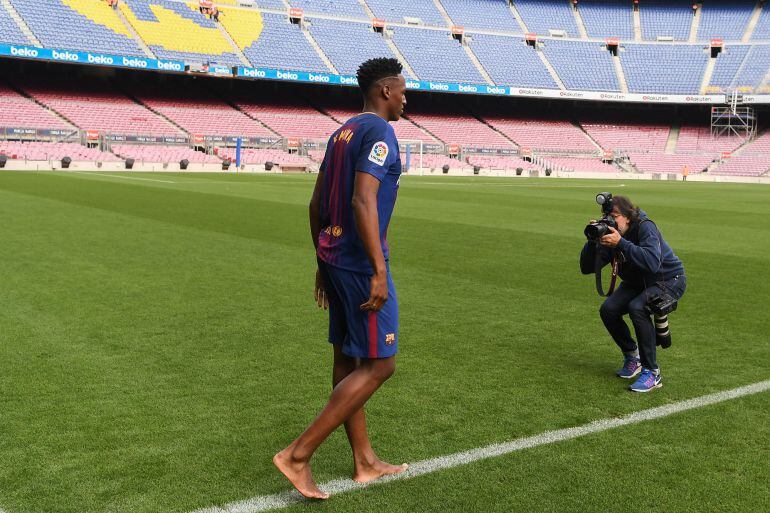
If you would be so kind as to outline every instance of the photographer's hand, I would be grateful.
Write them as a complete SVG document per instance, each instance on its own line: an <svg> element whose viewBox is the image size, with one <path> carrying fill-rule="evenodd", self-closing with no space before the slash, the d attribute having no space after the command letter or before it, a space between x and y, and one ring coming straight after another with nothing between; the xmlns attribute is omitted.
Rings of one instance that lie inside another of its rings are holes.
<svg viewBox="0 0 770 513"><path fill-rule="evenodd" d="M621 236L619 232L613 227L609 226L610 233L602 237L600 240L601 245L613 248L617 246L621 240Z"/></svg>

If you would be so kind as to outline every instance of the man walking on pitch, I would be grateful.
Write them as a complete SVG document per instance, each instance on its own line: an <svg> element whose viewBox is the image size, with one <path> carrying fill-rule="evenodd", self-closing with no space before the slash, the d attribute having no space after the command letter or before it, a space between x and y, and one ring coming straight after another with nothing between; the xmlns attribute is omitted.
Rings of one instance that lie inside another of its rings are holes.
<svg viewBox="0 0 770 513"><path fill-rule="evenodd" d="M394 372L398 340L398 306L388 264L389 252L386 235L398 191L401 168L398 144L390 121L398 121L404 109L406 84L399 61L390 57L367 60L357 69L358 84L364 96L364 112L349 120L330 137L309 207L311 235L316 248L318 264L315 283L315 295L318 306L329 310L329 338L334 352L333 391L326 406L305 431L286 448L274 456L273 462L303 496L325 500L329 495L319 489L312 476L309 461L322 442L343 422L353 452L354 466L353 480L364 483L386 475L403 472L408 466L388 464L378 459L371 446L367 433L364 404Z"/></svg>

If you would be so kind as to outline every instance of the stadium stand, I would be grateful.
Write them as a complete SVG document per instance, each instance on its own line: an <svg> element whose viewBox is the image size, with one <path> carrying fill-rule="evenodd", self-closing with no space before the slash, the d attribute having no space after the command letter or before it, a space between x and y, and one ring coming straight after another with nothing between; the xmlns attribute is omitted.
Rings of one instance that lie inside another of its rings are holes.
<svg viewBox="0 0 770 513"><path fill-rule="evenodd" d="M227 65L238 65L242 64L234 52L234 48L219 30L215 22L202 14L194 7L183 3L167 0L122 0L119 4L119 8L136 32L158 58L207 63L217 63Z"/></svg>
<svg viewBox="0 0 770 513"><path fill-rule="evenodd" d="M470 165L455 158L451 158L445 155L439 154L424 154L422 165L424 169L441 170L445 164L452 169L463 169L470 168ZM419 168L419 158L415 156L410 163L410 170L416 170Z"/></svg>
<svg viewBox="0 0 770 513"><path fill-rule="evenodd" d="M366 0L367 4L372 11L375 17L389 21L404 23L406 18L415 18L421 20L424 24L443 27L447 25L446 21L436 7L432 0L411 0L407 2L394 2L390 0Z"/></svg>
<svg viewBox="0 0 770 513"><path fill-rule="evenodd" d="M428 30L403 27L394 27L393 41L410 64L412 68L420 79L427 80L483 84L485 81L458 41L452 38L449 30ZM442 58L435 58L438 54Z"/></svg>
<svg viewBox="0 0 770 513"><path fill-rule="evenodd" d="M294 154L290 154L283 150L275 149L262 149L246 148L242 150L241 159L242 164L257 165L261 165L267 162L271 162L280 166L308 166L315 165L313 161L307 157ZM235 161L236 153L235 148L218 148L218 154L221 158Z"/></svg>
<svg viewBox="0 0 770 513"><path fill-rule="evenodd" d="M113 153L124 159L133 158L136 162L159 163L177 163L184 159L188 160L191 163L219 163L223 161L213 155L209 155L191 148L182 146L156 145L140 145L124 144L114 145L110 148Z"/></svg>
<svg viewBox="0 0 770 513"><path fill-rule="evenodd" d="M581 126L603 149L619 152L650 153L662 154L665 150L670 131L670 127L662 125L634 125L618 123L596 123L582 122Z"/></svg>
<svg viewBox="0 0 770 513"><path fill-rule="evenodd" d="M108 51L114 54L143 56L144 54L125 26L116 14L105 2L86 0L9 0L43 46L56 49L94 51Z"/></svg>
<svg viewBox="0 0 770 513"><path fill-rule="evenodd" d="M441 0L442 4L455 25L463 26L467 29L486 29L521 34L521 29L507 4L505 0Z"/></svg>
<svg viewBox="0 0 770 513"><path fill-rule="evenodd" d="M715 67L709 85L710 88L714 88L719 91L726 91L732 89L737 74L741 69L747 55L751 47L744 45L727 45L717 57Z"/></svg>
<svg viewBox="0 0 770 513"><path fill-rule="evenodd" d="M732 151L739 147L744 141L741 137L735 136L712 137L710 127L704 126L698 126L686 125L681 127L676 149L676 153L705 153L717 156L724 151Z"/></svg>
<svg viewBox="0 0 770 513"><path fill-rule="evenodd" d="M770 6L765 5L762 10L759 18L752 34L751 41L765 41L770 40Z"/></svg>
<svg viewBox="0 0 770 513"><path fill-rule="evenodd" d="M430 135L424 132L407 118L403 117L397 122L391 123L397 136L398 140L403 141L407 140L414 141L421 141L425 144L438 144L441 142ZM353 107L335 105L337 106L322 106L323 110L335 120L341 124L360 113L362 109Z"/></svg>
<svg viewBox="0 0 770 513"><path fill-rule="evenodd" d="M165 97L156 92L150 91L142 91L135 94L144 104L172 121L190 134L211 135L255 137L277 137L273 133L259 123L220 100L200 94L189 94L185 97L181 92L177 95L170 93Z"/></svg>
<svg viewBox="0 0 770 513"><path fill-rule="evenodd" d="M770 158L770 130L767 130L762 133L753 141L743 148L741 155L747 156L754 155L764 155L768 158Z"/></svg>
<svg viewBox="0 0 770 513"><path fill-rule="evenodd" d="M4 154L13 159L38 161L59 160L65 157L69 157L74 160L101 162L118 162L122 160L114 154L86 147L76 143L42 142L0 141L0 154Z"/></svg>
<svg viewBox="0 0 770 513"><path fill-rule="evenodd" d="M262 29L258 39L248 46L244 45L243 52L253 65L282 69L287 69L303 71L330 72L328 68L310 44L299 26L289 23L285 15L261 13ZM225 15L221 20L226 28L230 22ZM248 40L241 37L239 45Z"/></svg>
<svg viewBox="0 0 770 513"><path fill-rule="evenodd" d="M754 177L762 175L770 171L770 161L767 157L741 156L733 156L723 161L720 165L710 172L710 174L719 175L746 176Z"/></svg>
<svg viewBox="0 0 770 513"><path fill-rule="evenodd" d="M9 127L43 129L73 129L74 127L49 110L42 107L30 99L25 97L4 85L0 83L0 127Z"/></svg>
<svg viewBox="0 0 770 513"><path fill-rule="evenodd" d="M512 143L498 132L474 117L468 115L445 113L440 114L410 111L409 119L418 125L423 127L445 143L450 144L458 144L470 147L503 148L514 147Z"/></svg>
<svg viewBox="0 0 770 513"><path fill-rule="evenodd" d="M341 124L313 108L295 101L282 104L261 104L237 101L236 105L247 114L257 119L283 137L289 138L312 139L319 139L326 140Z"/></svg>
<svg viewBox="0 0 770 513"><path fill-rule="evenodd" d="M702 3L701 19L697 35L699 40L707 40L713 38L720 38L726 41L731 40L741 40L756 4L756 0L709 0Z"/></svg>
<svg viewBox="0 0 770 513"><path fill-rule="evenodd" d="M329 59L341 74L354 75L358 67L363 60L376 57L395 57L381 36L374 33L370 23L361 23L315 18L311 20L310 32Z"/></svg>
<svg viewBox="0 0 770 513"><path fill-rule="evenodd" d="M709 57L702 46L674 45L627 44L624 51L620 54L621 62L630 92L645 93L695 94L699 92L700 85Z"/></svg>
<svg viewBox="0 0 770 513"><path fill-rule="evenodd" d="M538 55L536 50L525 44L524 40L520 37L499 36L483 34L473 34L471 47L484 68L496 84L520 87L535 87L549 89L558 89L558 86Z"/></svg>
<svg viewBox="0 0 770 513"><path fill-rule="evenodd" d="M764 45L758 45L750 48L746 56L733 81L733 85L737 90L745 92L750 92L757 88L762 84L770 69L770 46Z"/></svg>
<svg viewBox="0 0 770 513"><path fill-rule="evenodd" d="M693 17L692 2L688 0L645 0L639 4L639 12L643 39L655 41L659 36L672 38L677 41L685 41L689 39Z"/></svg>
<svg viewBox="0 0 770 513"><path fill-rule="evenodd" d="M715 157L704 155L670 155L646 153L629 154L630 159L639 172L650 173L682 173L686 165L691 174L696 174L701 172L706 169Z"/></svg>
<svg viewBox="0 0 770 513"><path fill-rule="evenodd" d="M562 30L568 35L574 37L579 37L579 31L575 19L568 1L556 2L548 0L516 0L515 5L519 13L530 32L548 36L550 30Z"/></svg>
<svg viewBox="0 0 770 513"><path fill-rule="evenodd" d="M2 5L0 5L0 43L18 44L25 45L31 44L22 32L16 23L7 14Z"/></svg>
<svg viewBox="0 0 770 513"><path fill-rule="evenodd" d="M56 88L38 86L26 86L27 93L41 103L55 110L80 128L87 130L97 130L107 133L118 134L165 135L174 136L183 133L166 120L123 95L103 87L84 88L80 86L65 87L59 84Z"/></svg>
<svg viewBox="0 0 770 513"><path fill-rule="evenodd" d="M504 170L508 171L520 168L524 171L538 169L542 169L537 165L516 156L500 156L478 155L471 155L466 158L469 165L476 166L483 168L497 170Z"/></svg>
<svg viewBox="0 0 770 513"><path fill-rule="evenodd" d="M504 134L521 147L547 151L564 152L596 153L598 149L578 127L566 121L560 120L526 119L518 119L505 116L483 115L483 119L497 130Z"/></svg>
<svg viewBox="0 0 770 513"><path fill-rule="evenodd" d="M356 0L289 0L291 7L300 8L306 13L317 13L338 16L345 16L362 19L368 18L361 4Z"/></svg>
<svg viewBox="0 0 770 513"><path fill-rule="evenodd" d="M580 0L579 5L579 11L589 37L618 37L625 40L634 40L633 13L629 0Z"/></svg>
<svg viewBox="0 0 770 513"><path fill-rule="evenodd" d="M542 42L543 51L561 79L567 89L606 91L621 91L611 54L602 43L587 43L572 41L548 40Z"/></svg>
<svg viewBox="0 0 770 513"><path fill-rule="evenodd" d="M605 163L598 159L584 158L558 157L543 157L541 166L557 171L587 172L594 173L615 173L620 172L620 169L610 164Z"/></svg>

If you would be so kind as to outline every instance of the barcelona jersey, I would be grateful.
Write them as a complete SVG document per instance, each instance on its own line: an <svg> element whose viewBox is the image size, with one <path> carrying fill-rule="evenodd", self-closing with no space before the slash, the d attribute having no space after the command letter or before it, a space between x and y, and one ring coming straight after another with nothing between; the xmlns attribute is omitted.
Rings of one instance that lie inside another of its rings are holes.
<svg viewBox="0 0 770 513"><path fill-rule="evenodd" d="M372 268L357 230L352 205L354 186L357 172L368 173L380 181L377 199L380 241L385 260L389 260L389 251L386 239L387 231L396 200L401 172L401 165L398 143L392 126L382 118L372 113L362 113L352 118L343 125L330 137L323 162L320 169L324 174L320 202L321 232L319 236L318 257L329 265L354 272L373 274Z"/></svg>

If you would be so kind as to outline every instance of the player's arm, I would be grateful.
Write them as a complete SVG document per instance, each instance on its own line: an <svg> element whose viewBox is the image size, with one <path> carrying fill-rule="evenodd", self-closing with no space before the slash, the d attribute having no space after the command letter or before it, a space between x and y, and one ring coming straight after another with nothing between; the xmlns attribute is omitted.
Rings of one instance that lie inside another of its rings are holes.
<svg viewBox="0 0 770 513"><path fill-rule="evenodd" d="M377 205L377 198L380 182L376 177L364 172L356 172L352 204L358 233L362 241L364 248L374 272L371 281L370 298L362 305L360 309L376 311L380 310L388 298L387 279L387 269L381 245L379 231L379 221Z"/></svg>
<svg viewBox="0 0 770 513"><path fill-rule="evenodd" d="M311 236L314 246L317 250L319 244L318 240L321 228L320 211L320 198L324 175L324 171L319 171L318 175L309 205L309 220ZM316 273L314 289L314 297L319 308L328 309L328 300L326 296L325 287L320 271L317 268Z"/></svg>
<svg viewBox="0 0 770 513"><path fill-rule="evenodd" d="M311 236L315 248L317 249L319 244L318 240L321 228L320 211L320 202L321 190L324 178L324 171L319 171L309 205L309 216Z"/></svg>

